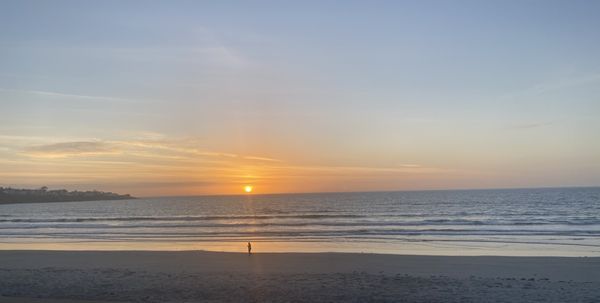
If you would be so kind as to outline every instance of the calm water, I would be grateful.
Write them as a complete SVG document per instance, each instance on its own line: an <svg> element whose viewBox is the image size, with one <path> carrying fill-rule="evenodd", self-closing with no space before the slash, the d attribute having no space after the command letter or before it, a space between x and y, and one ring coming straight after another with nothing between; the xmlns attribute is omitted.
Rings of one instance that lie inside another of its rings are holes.
<svg viewBox="0 0 600 303"><path fill-rule="evenodd" d="M117 201L0 205L0 249L40 248L78 249L196 249L244 251L246 241L252 241L257 251L343 251L422 254L495 255L573 255L600 256L600 188L571 188L567 189L536 189L347 193L194 197L170 197Z"/></svg>

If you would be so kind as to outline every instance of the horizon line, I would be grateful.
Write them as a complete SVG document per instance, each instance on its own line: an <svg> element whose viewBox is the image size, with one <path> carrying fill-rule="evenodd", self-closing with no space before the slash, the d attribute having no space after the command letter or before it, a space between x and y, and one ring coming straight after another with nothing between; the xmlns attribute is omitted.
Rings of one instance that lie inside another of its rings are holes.
<svg viewBox="0 0 600 303"><path fill-rule="evenodd" d="M536 189L564 189L587 188L600 188L600 185L574 185L572 186L546 186L524 187L500 187L478 188L454 188L422 189L389 190L348 191L327 191L305 192L285 192L263 193L251 193L229 194L209 194L187 195L169 195L147 196L143 196L131 195L136 198L155 198L178 197L216 197L239 196L258 196L281 195L291 195L314 194L330 194L353 193L370 193L403 192L418 192L441 191L469 191L502 190Z"/></svg>

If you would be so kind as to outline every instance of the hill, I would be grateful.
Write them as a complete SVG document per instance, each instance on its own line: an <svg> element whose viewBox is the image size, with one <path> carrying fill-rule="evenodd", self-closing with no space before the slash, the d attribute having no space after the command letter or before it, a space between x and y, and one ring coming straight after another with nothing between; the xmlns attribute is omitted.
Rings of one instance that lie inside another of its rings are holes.
<svg viewBox="0 0 600 303"><path fill-rule="evenodd" d="M107 200L113 200L136 199L128 194L123 195L110 192L96 191L68 191L64 189L54 190L50 190L46 187L42 187L38 189L21 189L0 187L0 204L19 203L33 203L56 202L84 201Z"/></svg>

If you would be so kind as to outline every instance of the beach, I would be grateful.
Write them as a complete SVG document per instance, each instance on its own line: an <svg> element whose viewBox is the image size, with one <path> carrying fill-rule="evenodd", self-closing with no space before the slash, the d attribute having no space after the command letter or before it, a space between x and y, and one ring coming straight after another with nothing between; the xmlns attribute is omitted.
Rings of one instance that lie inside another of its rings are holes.
<svg viewBox="0 0 600 303"><path fill-rule="evenodd" d="M208 197L164 197L114 201L91 201L72 203L37 203L0 205L0 303L187 302L600 302L600 222L597 217L600 188L541 189L297 194ZM247 242L252 242L253 255L244 254Z"/></svg>
<svg viewBox="0 0 600 303"><path fill-rule="evenodd" d="M600 258L567 257L428 256L340 253L257 253L253 254L193 251L3 251L0 254L0 302L82 302L92 301L125 302L530 302L534 301L553 302L596 302L600 300Z"/></svg>

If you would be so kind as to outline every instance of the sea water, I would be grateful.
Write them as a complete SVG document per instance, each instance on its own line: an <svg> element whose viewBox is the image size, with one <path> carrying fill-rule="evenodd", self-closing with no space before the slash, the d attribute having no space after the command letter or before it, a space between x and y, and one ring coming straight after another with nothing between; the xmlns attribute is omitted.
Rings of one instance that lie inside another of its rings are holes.
<svg viewBox="0 0 600 303"><path fill-rule="evenodd" d="M0 205L0 249L93 249L188 250L245 251L247 241L252 243L255 252L323 252L327 251L377 253L445 255L501 255L600 256L600 188L549 188L541 189L463 190L386 192L253 195L143 198L132 200L21 204Z"/></svg>

